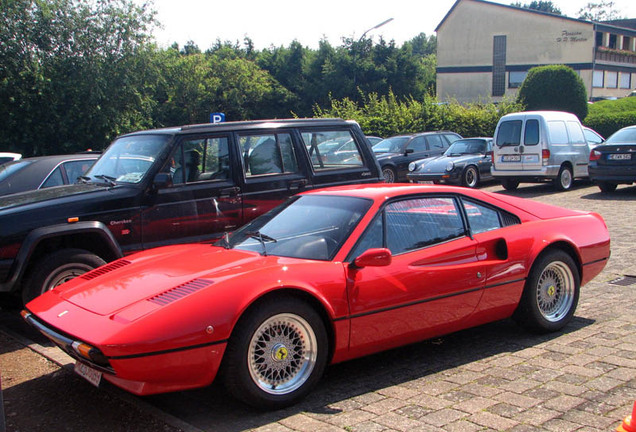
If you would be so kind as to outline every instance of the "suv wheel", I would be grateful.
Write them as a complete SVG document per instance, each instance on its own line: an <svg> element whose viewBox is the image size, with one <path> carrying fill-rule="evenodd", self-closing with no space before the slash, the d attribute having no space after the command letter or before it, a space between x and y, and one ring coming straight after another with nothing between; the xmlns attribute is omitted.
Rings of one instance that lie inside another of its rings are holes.
<svg viewBox="0 0 636 432"><path fill-rule="evenodd" d="M558 174L557 178L554 179L554 184L557 190L562 191L569 190L572 186L573 182L573 178L572 171L568 166L562 166Z"/></svg>
<svg viewBox="0 0 636 432"><path fill-rule="evenodd" d="M88 251L80 249L64 249L44 256L31 267L31 271L28 275L23 283L22 298L25 304L36 297L78 276L107 263L98 256Z"/></svg>

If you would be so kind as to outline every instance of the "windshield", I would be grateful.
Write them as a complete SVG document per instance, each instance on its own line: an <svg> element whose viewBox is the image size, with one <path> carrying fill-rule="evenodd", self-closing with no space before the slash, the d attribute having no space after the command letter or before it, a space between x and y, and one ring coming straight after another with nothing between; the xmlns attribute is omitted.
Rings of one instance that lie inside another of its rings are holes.
<svg viewBox="0 0 636 432"><path fill-rule="evenodd" d="M140 182L154 162L159 156L172 136L168 135L136 135L120 138L113 142L105 152L85 175L86 179L95 182L136 184Z"/></svg>
<svg viewBox="0 0 636 432"><path fill-rule="evenodd" d="M217 245L235 249L255 251L263 254L315 260L331 260L373 202L361 198L332 196L316 196L308 195L293 198L270 212L260 217L219 241Z"/></svg>
<svg viewBox="0 0 636 432"><path fill-rule="evenodd" d="M402 136L400 137L393 137L385 139L381 141L372 147L374 153L402 153L410 137L406 136Z"/></svg>
<svg viewBox="0 0 636 432"><path fill-rule="evenodd" d="M606 140L606 144L610 144L627 143L636 144L636 127L632 128L628 128L622 129L618 131L613 134Z"/></svg>
<svg viewBox="0 0 636 432"><path fill-rule="evenodd" d="M479 139L463 139L454 142L444 154L447 156L452 155L474 154L485 153L486 149L486 141Z"/></svg>

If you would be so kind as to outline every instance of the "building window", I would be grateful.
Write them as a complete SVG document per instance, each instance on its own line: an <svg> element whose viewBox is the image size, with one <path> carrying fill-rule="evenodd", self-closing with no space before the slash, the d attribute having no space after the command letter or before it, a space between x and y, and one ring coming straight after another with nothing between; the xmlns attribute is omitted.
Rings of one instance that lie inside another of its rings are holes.
<svg viewBox="0 0 636 432"><path fill-rule="evenodd" d="M512 71L510 72L509 73L509 82L508 87L511 88L519 88L525 79L527 75L527 71L520 72L516 71Z"/></svg>
<svg viewBox="0 0 636 432"><path fill-rule="evenodd" d="M604 72L602 71L597 70L593 72L593 87L598 88L603 88L604 86Z"/></svg>
<svg viewBox="0 0 636 432"><path fill-rule="evenodd" d="M627 36L623 36L622 47L621 49L624 50L629 51L631 48L631 38Z"/></svg>
<svg viewBox="0 0 636 432"><path fill-rule="evenodd" d="M493 66L492 89L492 96L503 96L505 93L505 76L506 54L506 36L494 36L493 41Z"/></svg>
<svg viewBox="0 0 636 432"><path fill-rule="evenodd" d="M630 89L631 87L631 73L627 72L621 72L620 79L620 88L623 89Z"/></svg>
<svg viewBox="0 0 636 432"><path fill-rule="evenodd" d="M611 49L616 49L617 47L617 35L615 34L610 34L609 37L609 43L608 47Z"/></svg>
<svg viewBox="0 0 636 432"><path fill-rule="evenodd" d="M609 88L617 88L618 86L618 72L611 71L607 71L606 74L606 87Z"/></svg>
<svg viewBox="0 0 636 432"><path fill-rule="evenodd" d="M596 32L595 37L595 46L598 47L603 45L603 33L601 32Z"/></svg>

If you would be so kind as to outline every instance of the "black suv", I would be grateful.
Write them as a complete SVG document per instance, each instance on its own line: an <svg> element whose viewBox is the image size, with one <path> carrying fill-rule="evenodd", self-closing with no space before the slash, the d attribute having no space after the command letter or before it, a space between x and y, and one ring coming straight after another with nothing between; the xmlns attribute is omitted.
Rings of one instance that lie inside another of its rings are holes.
<svg viewBox="0 0 636 432"><path fill-rule="evenodd" d="M0 197L0 293L22 293L22 300L26 301L78 275L137 250L176 243L210 241L275 207L289 196L301 191L318 187L382 181L380 170L369 144L357 123L338 119L297 119L223 123L187 126L138 132L118 137L77 184ZM349 142L346 157L331 157L327 142Z"/></svg>
<svg viewBox="0 0 636 432"><path fill-rule="evenodd" d="M462 136L456 133L448 131L434 131L408 135L403 135L387 138L379 142L373 146L373 150L379 162L385 182L389 183L400 182L407 182L408 167L410 163L417 160L439 155L445 152L455 140L462 139Z"/></svg>

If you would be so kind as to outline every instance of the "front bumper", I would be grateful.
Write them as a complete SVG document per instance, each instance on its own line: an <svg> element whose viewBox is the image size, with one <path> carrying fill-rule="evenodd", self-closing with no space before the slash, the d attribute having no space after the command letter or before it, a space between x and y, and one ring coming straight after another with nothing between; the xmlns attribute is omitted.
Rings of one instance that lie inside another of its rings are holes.
<svg viewBox="0 0 636 432"><path fill-rule="evenodd" d="M407 179L411 182L417 183L420 182L438 182L459 183L461 180L461 171L452 170L452 172L438 173L422 173L412 172L407 175Z"/></svg>

